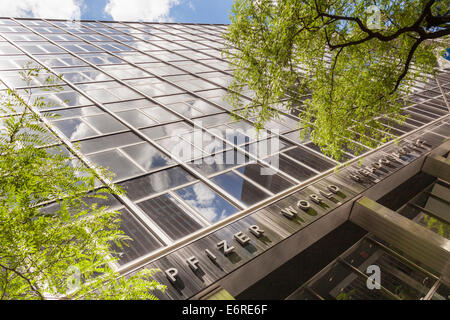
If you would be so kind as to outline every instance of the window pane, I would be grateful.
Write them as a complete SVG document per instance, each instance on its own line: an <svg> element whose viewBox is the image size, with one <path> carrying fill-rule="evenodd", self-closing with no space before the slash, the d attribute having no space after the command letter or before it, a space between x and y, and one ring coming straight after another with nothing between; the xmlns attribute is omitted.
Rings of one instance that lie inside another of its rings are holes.
<svg viewBox="0 0 450 320"><path fill-rule="evenodd" d="M121 220L119 229L123 231L125 235L131 237L134 241L126 241L127 245L118 248L113 242L112 249L117 252L116 256L119 256L118 262L120 265L125 264L131 261L155 250L161 247L161 243L135 218L131 215L127 209L120 209L120 217Z"/></svg>
<svg viewBox="0 0 450 320"><path fill-rule="evenodd" d="M156 122L143 114L143 113L137 110L127 110L129 111L125 111L117 113L117 115L129 123L135 128L146 127L147 127L157 123Z"/></svg>
<svg viewBox="0 0 450 320"><path fill-rule="evenodd" d="M284 152L284 153L314 169L321 172L329 169L334 167L335 165L329 161L311 152L310 152L303 148L297 147L297 148Z"/></svg>
<svg viewBox="0 0 450 320"><path fill-rule="evenodd" d="M99 115L88 117L84 119L98 130L103 133L110 133L123 130L127 130L128 128L110 115L106 114L101 114L103 115Z"/></svg>
<svg viewBox="0 0 450 320"><path fill-rule="evenodd" d="M189 213L172 197L169 195L165 194L140 203L139 206L146 214L166 232L172 239L176 240L196 231L201 228L201 225L192 218L191 218Z"/></svg>
<svg viewBox="0 0 450 320"><path fill-rule="evenodd" d="M116 181L139 174L144 173L144 172L134 164L121 153L117 150L110 150L88 156L90 160L99 165L112 171L115 175L112 181Z"/></svg>
<svg viewBox="0 0 450 320"><path fill-rule="evenodd" d="M151 145L147 143L142 143L136 145L125 147L121 149L123 151L131 157L135 161L145 169L150 170L166 166L174 162L170 159L160 151Z"/></svg>
<svg viewBox="0 0 450 320"><path fill-rule="evenodd" d="M301 181L307 180L309 178L316 175L314 172L300 165L281 155L276 155L263 160L274 165L278 165L280 170L284 171L291 176Z"/></svg>
<svg viewBox="0 0 450 320"><path fill-rule="evenodd" d="M103 137L91 139L80 142L80 148L83 153L87 154L107 149L124 146L138 142L142 142L143 140L133 133L129 132L125 132L127 133L122 133Z"/></svg>
<svg viewBox="0 0 450 320"><path fill-rule="evenodd" d="M86 124L79 119L71 119L67 120L56 121L52 123L69 139L74 140L85 138L97 135L99 134Z"/></svg>
<svg viewBox="0 0 450 320"><path fill-rule="evenodd" d="M188 204L196 209L208 222L214 223L223 219L237 212L237 208L236 208L202 182L198 182L193 185L177 190L176 193Z"/></svg>
<svg viewBox="0 0 450 320"><path fill-rule="evenodd" d="M230 150L228 151L219 153L215 155L196 160L188 164L201 173L206 176L223 171L230 168L234 167L240 164L244 164L248 162L248 158L242 153L234 150Z"/></svg>
<svg viewBox="0 0 450 320"><path fill-rule="evenodd" d="M283 178L270 168L265 168L258 164L250 164L243 167L238 168L237 171L261 185L272 192L275 193L282 191L294 185L287 180Z"/></svg>
<svg viewBox="0 0 450 320"><path fill-rule="evenodd" d="M180 167L176 167L168 169L131 180L125 182L121 184L127 193L128 197L133 200L138 200L158 192L161 192L188 182L195 180L196 179Z"/></svg>
<svg viewBox="0 0 450 320"><path fill-rule="evenodd" d="M254 204L270 196L269 195L246 180L233 172L228 172L218 176L214 176L211 180L220 186L230 194L245 204L249 206Z"/></svg>

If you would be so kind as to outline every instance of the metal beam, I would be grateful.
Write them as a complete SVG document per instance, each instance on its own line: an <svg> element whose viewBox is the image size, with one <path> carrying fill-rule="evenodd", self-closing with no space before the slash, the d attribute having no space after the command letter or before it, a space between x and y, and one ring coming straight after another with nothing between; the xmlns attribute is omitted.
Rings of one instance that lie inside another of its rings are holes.
<svg viewBox="0 0 450 320"><path fill-rule="evenodd" d="M450 240L444 238L409 219L404 217L397 213L366 197L363 197L356 202L350 215L350 221L371 232L378 237L387 242L407 255L419 261L431 269L443 275L443 281L448 284L450 281Z"/></svg>

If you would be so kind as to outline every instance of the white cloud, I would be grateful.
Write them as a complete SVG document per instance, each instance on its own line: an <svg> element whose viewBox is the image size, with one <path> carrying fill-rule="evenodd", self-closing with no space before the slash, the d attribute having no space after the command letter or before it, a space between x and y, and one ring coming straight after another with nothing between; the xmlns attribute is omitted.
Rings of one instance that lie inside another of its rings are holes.
<svg viewBox="0 0 450 320"><path fill-rule="evenodd" d="M105 8L105 12L111 16L115 21L167 21L165 22L171 21L170 14L170 9L181 2L178 0L109 0Z"/></svg>
<svg viewBox="0 0 450 320"><path fill-rule="evenodd" d="M83 0L1 0L0 12L0 16L13 17L25 17L44 18L67 19L78 20L81 16L81 8L83 5Z"/></svg>

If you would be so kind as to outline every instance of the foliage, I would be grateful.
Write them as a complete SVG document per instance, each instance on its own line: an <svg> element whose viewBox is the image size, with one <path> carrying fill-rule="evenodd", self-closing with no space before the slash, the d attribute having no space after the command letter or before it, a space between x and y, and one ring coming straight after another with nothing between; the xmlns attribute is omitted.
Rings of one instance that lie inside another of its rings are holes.
<svg viewBox="0 0 450 320"><path fill-rule="evenodd" d="M129 277L121 277L112 266L118 255L112 248L122 248L131 239L121 231L119 213L97 203L112 193L120 193L120 189L110 186L91 192L98 183L94 169L85 166L72 155L66 155L60 147L45 147L56 142L55 135L42 123L42 119L35 111L53 104L28 89L23 91L8 90L1 96L0 115L0 299L156 299L152 291L166 288L151 278L157 270L145 270ZM20 73L28 87L42 70L33 67ZM57 78L50 76L45 80L49 91L59 90ZM103 175L108 172L97 167Z"/></svg>
<svg viewBox="0 0 450 320"><path fill-rule="evenodd" d="M234 91L229 98L238 116L255 117L255 126L259 129L264 127L265 122L279 115L279 108L299 116L299 124L303 138L308 136L328 154L339 157L342 149L349 148L357 152L362 151L361 144L373 147L389 138L380 131L382 121L405 121L401 108L405 102L401 99L402 93L408 93L413 83L428 73L433 73L436 65L436 51L439 47L436 41L430 41L450 34L449 0L333 0L277 0L235 0L232 11L231 24L226 35L227 43L225 54L233 65L235 78L230 87ZM241 92L251 92L254 96L252 103L242 100Z"/></svg>

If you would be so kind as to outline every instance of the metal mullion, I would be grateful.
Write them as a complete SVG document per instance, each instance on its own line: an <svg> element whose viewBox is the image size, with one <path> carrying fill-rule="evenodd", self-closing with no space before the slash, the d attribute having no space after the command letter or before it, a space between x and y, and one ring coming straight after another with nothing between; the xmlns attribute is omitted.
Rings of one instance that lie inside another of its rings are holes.
<svg viewBox="0 0 450 320"><path fill-rule="evenodd" d="M88 156L100 153L106 151L110 151L116 149L128 147L146 143L146 141L137 141L139 142L135 142L127 144L120 146L115 146L103 149L99 151L95 151L93 152L87 153ZM115 135L115 133L113 134L109 134L105 136L97 137L92 137L86 138L85 140L81 140L73 141L76 143L105 137ZM131 131L126 131L129 132Z"/></svg>
<svg viewBox="0 0 450 320"><path fill-rule="evenodd" d="M204 156L196 157L195 157L191 160L188 162L194 162L200 159L206 158L209 157L216 155L220 153L222 153L233 150L236 148L233 146L231 146L211 153L206 153L208 152L202 151L206 154Z"/></svg>
<svg viewBox="0 0 450 320"><path fill-rule="evenodd" d="M424 296L423 300L431 300L434 294L435 294L437 290L440 286L442 282L440 281L442 280L439 280L434 283L434 284L430 289L426 295Z"/></svg>
<svg viewBox="0 0 450 320"><path fill-rule="evenodd" d="M450 222L444 220L446 220L446 219L438 215L432 211L428 210L429 209L424 208L421 206L411 202L409 202L408 205L409 205L416 208L417 209L428 215L430 215L435 218L439 220L443 220L448 223Z"/></svg>
<svg viewBox="0 0 450 320"><path fill-rule="evenodd" d="M393 140L397 139L398 137L390 133L380 129L366 125L364 125L366 128L375 130L381 133L382 133L387 136ZM402 134L400 137L403 136Z"/></svg>
<svg viewBox="0 0 450 320"><path fill-rule="evenodd" d="M55 112L68 110L75 109L90 107L96 107L95 104L89 104L91 105L86 105L72 106L62 107L49 109L45 109L44 113L45 112ZM61 120L66 119L71 119L76 117L78 116L72 116L74 117L69 117L61 119ZM102 113L98 113L92 114L92 116L97 115L104 113L102 110ZM89 116L91 116L90 114Z"/></svg>
<svg viewBox="0 0 450 320"><path fill-rule="evenodd" d="M331 161L332 162L336 165L340 164L339 163L339 162L332 158L313 149L305 145L308 143L313 141L306 141L303 143L296 142L296 141L288 137L284 136L280 133L279 136L291 143L301 147L306 148L319 156ZM340 151L350 157L354 158L354 155L350 154L344 150L340 149ZM290 131L292 132L302 130L304 130L304 128L301 128ZM315 125L313 124L308 121L311 125ZM299 111L302 112L303 114L303 111ZM291 133L290 132L286 132L289 133Z"/></svg>
<svg viewBox="0 0 450 320"><path fill-rule="evenodd" d="M300 165L312 171L316 174L320 174L320 172L305 164L298 160L293 157L283 153L283 156Z"/></svg>
<svg viewBox="0 0 450 320"><path fill-rule="evenodd" d="M342 264L348 268L360 278L362 278L366 280L366 282L369 278L368 276L357 268L352 265L340 257L339 257L335 260L339 263ZM380 285L382 291L396 300L401 300L401 298L396 295L389 290L384 287L381 283L376 283L379 285Z"/></svg>
<svg viewBox="0 0 450 320"><path fill-rule="evenodd" d="M197 150L201 152L202 154L201 158L206 156L206 152L205 152L194 144L189 141L181 136L182 135L176 135L174 136L170 136L159 139L160 140L164 139L177 137L183 141L187 143L192 147L190 148L194 148L195 150L190 150L194 153L196 149ZM190 162L196 157L192 157L188 160L184 161L185 162ZM192 132L187 132L182 134L191 133L195 134L193 130Z"/></svg>
<svg viewBox="0 0 450 320"><path fill-rule="evenodd" d="M112 149L112 150L116 150L126 158L132 163L140 169L145 173L147 173L147 170L145 169L139 164L131 157L126 153L119 148L117 147ZM103 152L105 151L104 149Z"/></svg>
<svg viewBox="0 0 450 320"><path fill-rule="evenodd" d="M304 290L308 292L320 300L325 300L325 298L324 298L313 290L313 289L308 286L306 286L305 285Z"/></svg>
<svg viewBox="0 0 450 320"><path fill-rule="evenodd" d="M172 155L163 148L150 139L119 116L105 108L103 104L92 98L81 90L78 89L76 85L68 81L64 81L71 87L98 105L100 108L130 129L141 138L148 142L180 164L185 170L189 172L209 186L216 190L237 207L241 209L246 207L242 203L229 195L221 188L208 180L195 170L189 167L182 161ZM48 40L68 53L87 63L93 67L109 76L119 83L149 99L153 102L163 107L173 113L175 113L162 104L142 92L102 70L88 61L74 53L71 52L50 40ZM120 59L122 59L111 52L107 52ZM47 68L53 73L56 73L51 68ZM188 119L181 115L180 115L180 118ZM87 41L84 42L94 45ZM60 27L56 26L54 27L61 29ZM144 70L146 72L150 74L149 72Z"/></svg>
<svg viewBox="0 0 450 320"><path fill-rule="evenodd" d="M313 149L306 146L306 143L312 142L313 141L308 141L302 144L288 137L281 135L280 136L281 138L296 146L304 148L307 148L308 151L313 153L330 161L336 166L340 164L341 163L332 158ZM346 152L342 150L340 150L344 153L348 155ZM353 157L353 155L349 155L349 156Z"/></svg>
<svg viewBox="0 0 450 320"><path fill-rule="evenodd" d="M434 194L429 191L425 191L422 193L424 193L443 202L449 205L450 205L450 201L446 199L444 199Z"/></svg>
<svg viewBox="0 0 450 320"><path fill-rule="evenodd" d="M413 268L414 269L416 269L430 277L436 281L440 279L435 275L429 271L418 265L402 255L388 247L382 243L375 239L373 235L370 234L364 237L366 239L378 246L384 251L390 255L394 256L394 257Z"/></svg>
<svg viewBox="0 0 450 320"><path fill-rule="evenodd" d="M403 133L403 134L407 133L405 131L391 126L387 124L380 122L378 122L382 125L380 126L387 127L389 129L391 129L399 131Z"/></svg>
<svg viewBox="0 0 450 320"><path fill-rule="evenodd" d="M202 52L199 49L191 48L183 44L180 44L173 40L168 39L164 39L164 37L156 34L151 34L144 30L140 29L136 27L129 26L129 27L142 31L147 35L155 36L163 40L182 47L195 52L200 53L209 57L213 59L216 59L226 63L230 63L223 58L219 58L210 54ZM176 51L169 49L162 48L168 51L184 57L188 60L198 62L198 60L193 60L193 59L182 54L180 54ZM176 36L185 40L190 41L197 42L192 40L186 39L185 37L168 32L164 30L158 29L157 27L155 28L167 34ZM204 63L200 63L226 75L230 75L230 73L210 66ZM135 36L132 36L138 39L152 44L149 40L141 39ZM208 45L204 45L213 50L219 51L219 50ZM118 30L125 34L132 35L120 30ZM116 30L118 29L111 26L109 27ZM163 47L156 45L156 46L161 48Z"/></svg>
<svg viewBox="0 0 450 320"><path fill-rule="evenodd" d="M447 108L449 111L450 113L450 102L448 100L446 94L449 92L444 92L444 91L441 85L439 79L438 81L438 77L435 77L436 82L443 98L447 106Z"/></svg>
<svg viewBox="0 0 450 320"><path fill-rule="evenodd" d="M101 132L92 125L86 121L83 121L85 120L81 117L76 118L78 119L83 123L92 129L96 132L101 136L103 133ZM61 121L68 120L66 119L60 119L62 120L58 120ZM51 123L57 122L59 121L57 120L56 120ZM57 130L60 130L58 127ZM71 119L70 117L69 119ZM116 131L115 133L117 133ZM93 136L92 138L94 138Z"/></svg>
<svg viewBox="0 0 450 320"><path fill-rule="evenodd" d="M156 46L170 53L174 53L186 59L186 61L190 61L198 63L212 69L229 76L233 76L229 73L221 70L199 60L195 60L191 58L172 50L163 48L162 47L147 40L138 38L127 33L112 26L107 27L116 30L129 36L131 36L142 41ZM225 90L230 91L229 89L209 79L202 77L197 74L187 70L168 61L165 61L159 58L154 56L147 52L141 52L151 57L178 69L182 70L187 73L195 77L208 82ZM205 53L200 52L196 49L190 48L184 45L177 44L188 49L206 55L213 56ZM156 36L162 39L171 43L177 43L172 40L168 40L163 38L164 37ZM243 97L248 99L251 98L241 94L243 93L235 92ZM142 31L148 34L147 32L136 27L130 27ZM220 59L221 60L228 63L226 60ZM171 33L166 32L170 35ZM212 58L219 59L214 57ZM120 41L121 40L115 40Z"/></svg>
<svg viewBox="0 0 450 320"><path fill-rule="evenodd" d="M368 149L371 150L374 148L369 146L368 146L356 141L352 139L341 135L342 134L337 134L340 138L351 142Z"/></svg>
<svg viewBox="0 0 450 320"><path fill-rule="evenodd" d="M180 196L173 191L169 191L168 194L179 202L182 207L190 213L190 217L192 218L201 225L203 226L201 227L206 227L211 225L211 223L206 220L200 213L197 209L193 207L188 205Z"/></svg>
<svg viewBox="0 0 450 320"><path fill-rule="evenodd" d="M75 148L70 140L63 135L59 133L59 130L56 130L48 119L42 116L39 110L34 110L33 106L29 106L31 111L39 116L40 121L42 121L47 128L66 146L69 151L77 157L83 164L92 169L95 173L97 177L103 185L110 189L113 184L109 179L104 177L101 173L85 155ZM130 212L136 212L136 206L126 197L122 195L115 195L126 209L127 208ZM167 237L159 232L159 228L155 229L150 232L160 241L163 246L168 245L171 243ZM30 58L36 61L36 59L30 54L25 51L22 51ZM17 48L16 44L10 43ZM141 215L135 214L139 217ZM145 218L144 220L143 220L146 225Z"/></svg>
<svg viewBox="0 0 450 320"><path fill-rule="evenodd" d="M416 108L420 110L425 113L425 115L421 113L417 113L416 111L415 113L428 118L433 119L435 118L431 117L428 115L427 114L433 114L434 116L441 117L441 116L432 112L425 110L420 109L420 105L416 103L416 104L406 107L405 109L409 111L409 108ZM411 112L415 112L414 111L411 111Z"/></svg>
<svg viewBox="0 0 450 320"><path fill-rule="evenodd" d="M401 108L405 111L407 111L416 115L427 118L431 121L436 120L433 118L429 117L429 116L418 113L416 111L408 109L411 107L418 107L415 105L411 106L409 106L405 108ZM423 123L422 127L423 126L428 124L426 123L425 123L420 120L412 119L415 121L417 121Z"/></svg>
<svg viewBox="0 0 450 320"><path fill-rule="evenodd" d="M177 34L175 34L164 29L161 29L157 27L153 27L158 30L174 36L176 36L184 39L187 41L191 41L197 43L198 43L198 40L193 40L189 39L184 36ZM187 29L182 29L182 32L184 32L193 36L201 38L208 41L215 41L204 37L199 34L193 34L193 33L186 30ZM221 51L207 44L200 43L203 45L214 50ZM221 38L216 34L212 34L209 32L202 31L205 33L212 36ZM229 63L229 62L221 58L219 58L213 57L219 60L221 60L227 63ZM221 45L224 45L224 42L220 41ZM200 49L196 49L194 50L198 50ZM224 33L223 31L222 34Z"/></svg>
<svg viewBox="0 0 450 320"><path fill-rule="evenodd" d="M161 63L167 64L188 74L194 77L208 82L212 84L221 88L226 91L230 91L229 88L225 87L222 85L200 76L181 67L173 64L167 61L161 59L152 55L148 52L133 48L134 50L150 57L157 60ZM189 90L184 88L176 83L172 82L164 77L159 80L162 80L178 87L182 89L191 94L197 95ZM131 65L135 65L147 73L151 74L155 77L159 77L158 75L154 75L148 71L139 66L138 64L124 60L126 58L119 57ZM204 98L200 96L200 98L212 104L230 114L229 110L228 110L219 105ZM199 62L198 61L180 54L178 55L185 57L187 61ZM216 72L220 72L224 73L222 70L214 68L207 64L202 64L208 67L216 70ZM144 40L137 38L141 41L154 45L155 44L147 40ZM251 99L243 94L236 92L241 96L247 99ZM125 45L131 47L131 46L119 40L114 40ZM174 53L174 51L162 48L162 50L167 51L170 53ZM117 30L127 35L131 35L123 31ZM107 27L116 30L118 29L111 26ZM182 45L188 49L195 50L190 48ZM171 40L167 40L163 39L163 40L171 42ZM141 30L134 27L131 27L139 30ZM102 34L98 31L94 31L96 32ZM159 48L161 46L155 45ZM231 74L225 73L229 76ZM162 95L165 96L171 96L169 95ZM209 90L215 90L214 88ZM244 120L250 121L244 118ZM176 94L170 94L173 95L178 95ZM156 99L158 96L155 96ZM110 38L112 37L106 36Z"/></svg>
<svg viewBox="0 0 450 320"><path fill-rule="evenodd" d="M156 234L158 238L162 243L166 245L172 242L165 234L161 234L160 229L157 225L153 225L153 223L149 223L148 218L145 214L126 197L124 196L119 196L119 197L128 209L133 212L139 217L152 229L154 234ZM66 84L74 90L78 92L92 101L98 105L104 111L109 114L128 127L132 128L131 132L132 131L138 134L142 138L152 144L154 143L146 137L137 130L127 124L127 123L108 111L102 104L91 98L86 94L80 90L70 82L66 81ZM67 140L66 145L85 163L90 167L92 167L91 162L80 152L75 151L74 147L72 146L71 142L64 138L65 139L61 139L63 142ZM101 181L108 186L113 183L99 175ZM22 50L28 57L38 62L40 62L36 59L32 57L34 56L24 50ZM52 73L57 74L49 67L45 67ZM75 54L68 52L74 56L76 56ZM43 119L43 121L48 121L47 119ZM157 145L154 146L160 149ZM15 47L19 47L13 44ZM180 163L182 166L184 165Z"/></svg>
<svg viewBox="0 0 450 320"><path fill-rule="evenodd" d="M175 114L186 121L196 126L195 121L187 117L176 111L172 110L163 104L152 97L137 89L120 79L119 79L106 71L100 69L92 64L88 61L85 61L93 67L101 71L123 85L142 95L147 98L151 101L163 107L170 112ZM166 79L163 77L152 73L148 71L136 64L128 61L128 64L138 68L158 79L162 81L170 84L188 93L225 111L229 114L229 111L225 109L219 105L201 96L196 93L186 89L175 83ZM223 138L209 131L204 127L199 127L204 131L215 137L220 139L222 141L227 142ZM247 155L251 158L254 158L257 162L259 159L247 153L245 150L238 146L235 148ZM287 177L296 183L300 183L300 181L293 177L289 176ZM136 51L147 55L155 59L156 58L138 49L133 49ZM121 59L125 61L122 57L118 56L111 52L107 52L109 53L117 58ZM279 170L265 163L265 165L277 171ZM124 45L132 47L128 45L116 39L116 41ZM73 53L72 54L78 58L84 61L84 59ZM96 46L96 45L86 40L82 40L90 44ZM161 60L159 60L163 63L168 64ZM287 173L282 172L283 176ZM74 36L78 37L78 36L73 34Z"/></svg>
<svg viewBox="0 0 450 320"><path fill-rule="evenodd" d="M109 133L105 133L107 134L100 133L100 136L92 136L79 139L73 141L73 143L78 143L87 141L101 138L106 137L112 136L118 134L126 133L128 132L132 132L132 130L126 130L128 131L124 131ZM135 144L144 142L146 141L139 141L141 142L132 143ZM73 118L66 118L69 119L75 119ZM67 120L65 119L60 119L63 120ZM107 149L112 149L110 148L109 148ZM95 152L94 152L92 153L97 153ZM114 148L113 146L112 148ZM106 148L105 150L107 150ZM91 154L90 152L89 154Z"/></svg>
<svg viewBox="0 0 450 320"><path fill-rule="evenodd" d="M448 139L448 136L445 136L439 133L431 131L432 130L425 130L425 132L428 132L433 134L436 135L440 136L445 139Z"/></svg>
<svg viewBox="0 0 450 320"><path fill-rule="evenodd" d="M234 167L228 168L218 172L213 173L209 175L208 174L208 178L212 178L234 170L235 169L243 167L250 164L256 164L256 161L252 160L254 161L245 162L247 163L237 165Z"/></svg>
<svg viewBox="0 0 450 320"><path fill-rule="evenodd" d="M147 170L143 173L138 174L130 176L125 178L119 179L115 182L115 184L119 184L124 183L128 181L151 175L158 172L173 168L179 165L180 164L175 163L173 164L172 164L161 167L151 170Z"/></svg>
<svg viewBox="0 0 450 320"><path fill-rule="evenodd" d="M233 168L231 171L237 175L241 177L246 181L253 185L259 189L263 190L265 192L270 196L273 197L275 194L271 191L267 189L266 188L250 178L251 177L248 177L238 171L234 170L237 168Z"/></svg>
<svg viewBox="0 0 450 320"><path fill-rule="evenodd" d="M281 140L285 139L285 140L294 145L308 148L308 151L311 151L319 156L329 160L333 162L336 166L339 163L335 160L323 154L304 145L304 144L308 142L303 143L303 144L299 143L292 139L283 135L283 134L273 132L269 129L270 130L264 129L269 133L274 135L274 136L270 138L277 138ZM249 122L251 124L255 124L252 120L244 118L241 118L245 121ZM349 154L346 151L342 150L341 151L349 156L353 157L353 155ZM300 129L296 129L286 133L294 132L295 131L302 130L302 128ZM281 111L279 111L279 112L285 115L289 115L288 114ZM295 182L296 181L298 180L294 178Z"/></svg>
<svg viewBox="0 0 450 320"><path fill-rule="evenodd" d="M122 270L124 269L126 268L122 268ZM160 251L163 252L165 251ZM433 121L433 123L434 123L434 122ZM158 250L158 252L159 252L159 251Z"/></svg>
<svg viewBox="0 0 450 320"><path fill-rule="evenodd" d="M169 65L195 77L204 81L206 81L225 90L229 92L232 90L223 86L206 78L197 75L197 74L187 70L180 66L178 66L168 61L165 61L160 58L156 56L153 56L150 52L137 49L134 49L137 51L159 61L160 62ZM199 63L209 68L216 70L218 72L224 73L224 71L211 66L205 63L199 61L178 53L175 54L182 56L188 61ZM170 53L174 53L176 52L161 47L147 40L136 38L142 41L154 45L162 49L161 50L167 51ZM243 97L251 100L250 98L238 92L232 91ZM119 40L114 40L124 45L128 45ZM184 45L180 45L188 49L195 50ZM118 29L111 26L107 27L116 30ZM163 40L173 43L173 41L164 39ZM129 35L123 31L119 30L118 31L123 33ZM225 74L231 76L228 72ZM224 108L220 106L221 109L225 110ZM170 82L166 78L165 81ZM138 28L132 27L136 29Z"/></svg>
<svg viewBox="0 0 450 320"><path fill-rule="evenodd" d="M201 181L197 179L197 180L187 182L183 184L170 188L169 189L153 193L153 194L140 198L137 200L135 200L138 206L141 203L146 201L157 197L162 195L167 194L171 191L175 191L182 188L187 187L196 183L202 182Z"/></svg>

